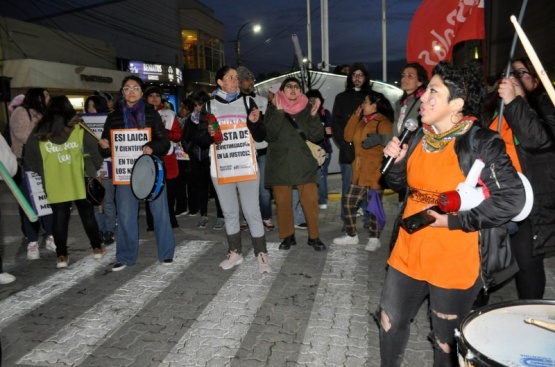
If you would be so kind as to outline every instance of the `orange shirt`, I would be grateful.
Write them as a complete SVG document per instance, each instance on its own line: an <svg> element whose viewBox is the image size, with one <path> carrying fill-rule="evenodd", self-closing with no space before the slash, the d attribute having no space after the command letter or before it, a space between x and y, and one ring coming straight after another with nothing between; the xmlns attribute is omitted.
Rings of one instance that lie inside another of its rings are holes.
<svg viewBox="0 0 555 367"><path fill-rule="evenodd" d="M500 134L506 146L506 150L515 168L518 172L522 173L522 169L519 160L516 150L515 138L514 137L511 129L503 115L501 127ZM495 117L489 127L492 130L497 131L498 125L498 117Z"/></svg>
<svg viewBox="0 0 555 367"><path fill-rule="evenodd" d="M477 232L465 232L461 230L453 230L428 226L420 231L410 234L401 228L394 248L387 263L397 270L415 279L425 281L436 286L448 289L467 289L473 285L478 277L480 264ZM407 217L420 211L426 206L436 205L438 196L443 192L457 189L457 185L466 179L459 166L457 157L454 150L454 139L442 151L433 153L426 152L421 143L417 146L407 162L408 182L411 192L407 200L407 204L403 217Z"/></svg>

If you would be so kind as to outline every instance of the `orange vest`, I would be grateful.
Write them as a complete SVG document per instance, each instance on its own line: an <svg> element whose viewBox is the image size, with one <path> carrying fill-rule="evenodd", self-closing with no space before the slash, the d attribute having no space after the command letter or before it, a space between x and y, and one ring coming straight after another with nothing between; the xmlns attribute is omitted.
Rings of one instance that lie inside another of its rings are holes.
<svg viewBox="0 0 555 367"><path fill-rule="evenodd" d="M450 289L468 289L475 283L478 277L480 264L478 242L478 232L465 232L459 229L451 230L445 227L441 228L429 226L411 235L401 228L394 248L387 263L397 270L415 279L425 281L438 287ZM454 150L454 138L441 152L426 152L420 143L414 150L407 163L407 178L410 191L403 217L407 217L420 211L427 206L436 205L438 196L443 192L453 190L466 179L459 166L457 157Z"/></svg>
<svg viewBox="0 0 555 367"><path fill-rule="evenodd" d="M518 172L522 173L522 169L519 160L516 150L515 138L514 137L511 129L503 115L501 129L499 133L504 141L506 146L506 150L515 168ZM497 131L498 125L498 117L495 117L489 127L492 130Z"/></svg>

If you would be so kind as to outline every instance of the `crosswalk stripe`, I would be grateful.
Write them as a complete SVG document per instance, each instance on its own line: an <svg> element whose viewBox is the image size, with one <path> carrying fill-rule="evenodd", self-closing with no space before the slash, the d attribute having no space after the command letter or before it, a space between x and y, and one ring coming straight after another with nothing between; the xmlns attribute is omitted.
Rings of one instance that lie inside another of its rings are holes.
<svg viewBox="0 0 555 367"><path fill-rule="evenodd" d="M165 266L158 263L147 268L134 278L119 288L112 294L87 311L35 348L29 353L20 359L16 364L39 365L63 365L78 366L107 338L133 317L150 301L156 297L166 288L186 269L208 250L214 242L200 241L191 241L182 246L176 247L174 262L171 266ZM126 305L122 308L113 305Z"/></svg>
<svg viewBox="0 0 555 367"><path fill-rule="evenodd" d="M269 264L272 269L271 273L262 275L258 273L258 268L254 260L255 265L243 263L239 266L191 327L169 353L159 367L203 366L210 365L209 361L217 354L221 358L229 361L233 359L265 299L289 252L277 250L278 243L267 244L269 255ZM249 263L254 256L252 250L245 258ZM229 330L222 330L223 324ZM221 322L222 318L225 318L225 322ZM216 330L214 325L219 325ZM201 351L198 346L202 346Z"/></svg>
<svg viewBox="0 0 555 367"><path fill-rule="evenodd" d="M367 252L357 251L357 247L335 246L330 246L318 289L297 362L301 365L325 366L332 362L337 365L346 365L345 353L337 353L330 346L340 346L342 341L349 340L349 348L359 348L356 355L365 359L368 354L367 348L366 332L368 317L369 291L365 282L368 278L368 267L361 264L367 264ZM360 342L356 345L355 340Z"/></svg>
<svg viewBox="0 0 555 367"><path fill-rule="evenodd" d="M16 319L21 317L63 293L87 277L95 273L98 269L107 265L114 259L115 251L115 246L110 246L102 259L97 260L92 258L92 256L87 256L75 263L70 263L68 268L60 270L37 285L32 286L5 299L0 302L0 330L1 330Z"/></svg>

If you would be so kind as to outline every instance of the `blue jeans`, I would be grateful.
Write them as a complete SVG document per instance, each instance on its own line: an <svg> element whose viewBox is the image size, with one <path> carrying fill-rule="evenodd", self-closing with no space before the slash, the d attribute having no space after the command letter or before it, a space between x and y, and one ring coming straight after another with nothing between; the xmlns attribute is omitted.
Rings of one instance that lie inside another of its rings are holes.
<svg viewBox="0 0 555 367"><path fill-rule="evenodd" d="M266 154L262 155L258 155L257 160L259 172L259 200L261 215L263 220L270 219L272 218L271 195L270 189L265 188L264 185L265 170Z"/></svg>
<svg viewBox="0 0 555 367"><path fill-rule="evenodd" d="M105 189L105 196L102 205L103 209L103 213L100 213L97 206L94 207L95 216L98 226L100 232L114 232L116 223L116 207L114 199L115 195L115 188L112 179L101 179L102 184Z"/></svg>
<svg viewBox="0 0 555 367"><path fill-rule="evenodd" d="M296 188L292 190L292 200L294 219L294 224L297 225L304 223L306 223L306 221L303 210L302 206L299 199L299 193L297 189Z"/></svg>
<svg viewBox="0 0 555 367"><path fill-rule="evenodd" d="M351 164L340 164L340 168L342 181L341 202L341 213L340 215L343 222L345 219L345 215L344 211L345 199L349 189L352 179L352 168Z"/></svg>
<svg viewBox="0 0 555 367"><path fill-rule="evenodd" d="M321 174L317 183L318 185L319 205L327 204L328 198L328 187L327 182L328 170L331 160L332 153L330 151L324 163L320 168Z"/></svg>
<svg viewBox="0 0 555 367"><path fill-rule="evenodd" d="M116 250L116 258L117 262L127 265L135 265L139 247L139 236L138 219L139 201L133 194L130 185L118 185L116 189L116 204L118 220ZM170 223L166 190L164 188L160 196L149 204L154 218L154 228L158 251L158 258L160 262L167 259L173 259L175 246L172 230Z"/></svg>

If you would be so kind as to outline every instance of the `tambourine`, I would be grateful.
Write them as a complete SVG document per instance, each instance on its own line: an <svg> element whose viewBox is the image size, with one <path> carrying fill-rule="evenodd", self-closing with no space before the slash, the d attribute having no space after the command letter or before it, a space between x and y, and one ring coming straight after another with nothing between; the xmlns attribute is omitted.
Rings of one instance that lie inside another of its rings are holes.
<svg viewBox="0 0 555 367"><path fill-rule="evenodd" d="M162 160L155 155L142 154L135 162L133 166L130 181L133 194L138 200L154 201L159 197L163 190L165 184L164 179L164 168Z"/></svg>

